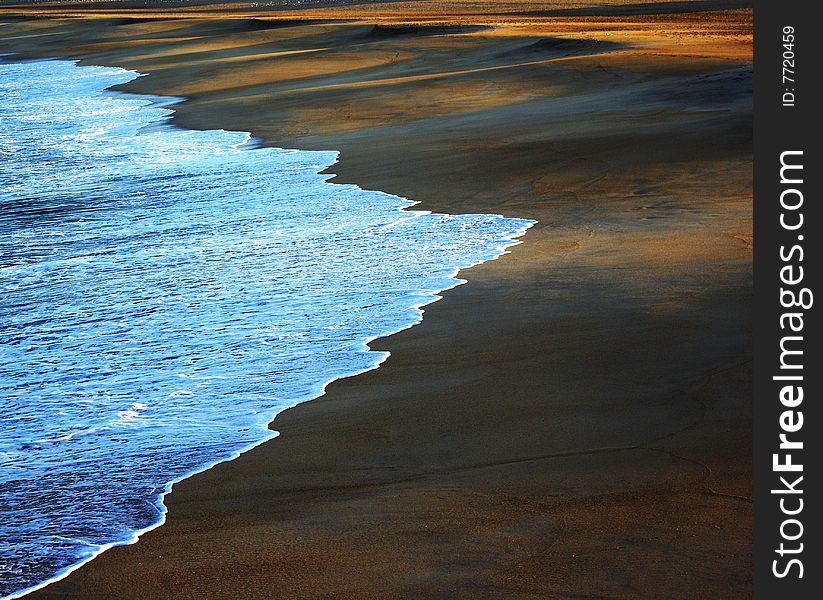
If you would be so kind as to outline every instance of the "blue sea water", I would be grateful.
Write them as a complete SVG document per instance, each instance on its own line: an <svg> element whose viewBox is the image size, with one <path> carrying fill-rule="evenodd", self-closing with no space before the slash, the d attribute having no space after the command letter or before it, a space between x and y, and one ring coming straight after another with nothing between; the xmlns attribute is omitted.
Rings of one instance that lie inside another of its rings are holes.
<svg viewBox="0 0 823 600"><path fill-rule="evenodd" d="M126 70L53 61L0 62L0 516L0 597L11 597L60 576L110 546L135 541L137 533L163 522L162 496L174 481L227 459L275 435L266 426L278 411L321 394L328 381L376 367L386 355L368 350L367 341L408 327L421 320L421 306L437 298L436 293L460 283L455 270L499 256L531 223L492 215L449 215L410 210L411 202L391 195L330 183L319 171L335 163L336 153L261 148L244 132L182 130L169 124L168 99L111 92L104 89L138 76Z"/></svg>

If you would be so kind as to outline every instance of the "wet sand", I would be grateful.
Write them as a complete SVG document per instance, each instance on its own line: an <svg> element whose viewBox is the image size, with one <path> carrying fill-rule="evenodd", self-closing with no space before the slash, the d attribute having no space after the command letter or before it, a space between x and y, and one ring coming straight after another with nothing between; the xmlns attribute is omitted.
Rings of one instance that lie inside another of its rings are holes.
<svg viewBox="0 0 823 600"><path fill-rule="evenodd" d="M380 369L335 383L324 397L283 412L272 425L281 436L238 458L178 484L168 499L169 521L131 546L112 549L59 583L31 596L39 598L745 598L751 596L751 12L734 3L676 3L568 11L555 3L426 3L396 2L265 12L236 4L169 11L96 9L78 18L30 18L16 9L0 9L0 52L83 58L83 63L117 65L152 73L121 87L127 91L187 96L174 118L182 127L250 130L271 146L341 150L335 179L408 197L437 212L492 212L540 221L508 256L461 272L468 282L427 308L423 324L371 344L393 355Z"/></svg>

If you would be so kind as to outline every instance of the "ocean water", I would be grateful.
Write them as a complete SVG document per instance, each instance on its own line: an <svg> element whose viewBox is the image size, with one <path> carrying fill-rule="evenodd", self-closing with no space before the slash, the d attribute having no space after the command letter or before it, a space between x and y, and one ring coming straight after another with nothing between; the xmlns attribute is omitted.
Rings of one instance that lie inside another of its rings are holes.
<svg viewBox="0 0 823 600"><path fill-rule="evenodd" d="M336 153L261 148L244 132L182 130L169 124L168 99L106 91L107 86L132 80L137 74L117 68L81 67L69 61L0 62L0 597L12 597L61 576L112 545L133 542L137 534L164 521L162 498L173 482L235 455L275 435L266 426L278 411L321 394L328 381L376 367L386 355L368 350L368 340L406 328L421 320L421 307L458 282L455 270L499 256L531 222L492 215L448 215L409 210L412 202L383 193L330 183L317 172L335 163Z"/></svg>

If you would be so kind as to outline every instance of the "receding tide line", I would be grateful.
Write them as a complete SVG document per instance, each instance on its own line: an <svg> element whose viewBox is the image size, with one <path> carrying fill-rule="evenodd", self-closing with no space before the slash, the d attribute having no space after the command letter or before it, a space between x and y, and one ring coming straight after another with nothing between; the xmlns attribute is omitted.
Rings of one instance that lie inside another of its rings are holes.
<svg viewBox="0 0 823 600"><path fill-rule="evenodd" d="M375 340L393 335L410 328L423 321L424 307L443 298L443 293L468 282L458 276L460 271L497 259L510 252L509 248L522 243L519 239L538 221L525 219L516 219L522 222L522 226L504 237L505 242L495 247L497 254L487 259L482 259L461 268L454 268L450 276L453 281L452 285L425 294L431 298L408 307L416 313L416 318L409 324L378 335L362 338L363 349L376 356L374 362L367 368L331 378L321 385L318 395L296 401L273 412L262 429L267 433L259 440L246 446L224 458L216 460L168 482L153 503L158 515L157 521L142 529L133 532L130 537L121 541L98 545L88 544L96 549L87 557L59 571L52 577L40 583L5 596L1 600L14 600L46 587L65 578L111 548L135 544L144 534L161 526L166 522L168 510L164 501L166 496L172 492L174 484L206 471L219 464L231 461L262 444L279 436L279 432L268 428L278 414L301 403L316 399L326 394L327 387L337 380L349 378L376 369L390 357L390 351L377 352L370 349L369 344ZM172 111L170 105L183 101L182 97L168 97L120 92L115 92L106 87L108 92L129 97L148 97ZM400 196L394 196L410 203L397 209L413 217L434 214L430 211L409 210L419 203ZM330 166L315 172L319 175L339 161L340 151L335 151L335 158ZM339 185L330 180L336 176L332 174L322 180L324 184ZM128 69L121 69L138 77L149 75ZM244 132L247 138L242 144L255 141L250 132ZM490 216L513 220L498 214L485 213ZM364 191L362 187L355 184L345 184ZM69 61L76 66L79 61Z"/></svg>

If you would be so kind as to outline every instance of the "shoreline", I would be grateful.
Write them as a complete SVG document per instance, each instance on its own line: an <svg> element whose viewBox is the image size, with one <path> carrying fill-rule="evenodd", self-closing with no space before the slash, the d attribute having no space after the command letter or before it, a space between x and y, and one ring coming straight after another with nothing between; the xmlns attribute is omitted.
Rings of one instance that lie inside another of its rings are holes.
<svg viewBox="0 0 823 600"><path fill-rule="evenodd" d="M412 305L407 310L417 313L414 321L399 329L393 329L381 334L362 338L364 352L377 354L372 365L362 370L331 378L319 385L319 390L307 392L306 397L274 412L260 428L269 434L251 445L239 449L227 458L219 459L186 473L163 485L163 491L151 502L158 512L159 520L131 533L129 537L121 541L98 545L91 555L63 569L47 580L33 586L2 597L2 600L16 600L43 589L66 578L110 549L137 543L140 537L166 524L168 509L165 502L166 496L172 493L174 485L207 471L220 464L232 461L279 436L279 432L273 429L273 423L279 414L303 403L315 400L325 395L328 387L339 380L358 376L379 368L391 355L391 351L375 351L370 348L370 344L421 324L425 314L424 308L442 299L445 293L469 282L460 277L460 273L475 266L500 259L510 252L511 247L524 243L521 239L536 222L527 220L522 227L506 237L505 242L493 249L496 255L462 267L455 267L449 277L453 282L449 287L425 292L431 299ZM174 122L175 105L185 101L184 97L142 94L112 90L118 83L106 87L102 92L134 97L143 97L172 112L162 120L167 126L184 129ZM392 196L378 190L366 190L355 184L338 184L333 181L335 175L327 172L339 161L339 151L330 150L337 155L333 163L315 173L319 176L324 172L323 182L328 185L352 185L361 191L373 191ZM136 78L151 75L115 65L79 65L80 60L43 58L42 60L59 60L72 63L79 68L92 68L96 67L121 69L133 74ZM396 210L406 215L443 214L414 208L419 202L405 198L393 196L410 203ZM232 132L248 134L245 141L238 145L254 144L252 149L263 148L262 140L255 138L250 131ZM28 63L31 59L18 59L12 54L2 54L0 60ZM286 151L302 151L296 148L277 148ZM504 215L488 214L501 219L508 219ZM144 126L153 126L162 122L157 120Z"/></svg>
<svg viewBox="0 0 823 600"><path fill-rule="evenodd" d="M403 125L404 105L385 85L373 93L390 124L331 133L320 131L323 113L288 114L272 128L273 109L255 105L253 118L267 145L281 139L307 142L311 150L338 139L343 155L334 179L417 199L428 209L444 206L461 211L540 217L527 245L516 246L506 260L473 268L470 286L461 286L436 305L420 326L376 342L376 351L393 350L392 360L379 369L334 383L326 396L280 413L273 426L283 432L281 444L268 444L187 481L170 498L172 531L157 530L137 544L111 551L38 597L135 597L128 594L175 595L157 584L166 577L194 592L251 597L271 576L294 597L312 597L304 586L392 598L401 590L430 594L484 581L525 597L540 590L614 594L619 581L628 581L634 597L651 597L654 589L679 597L665 582L674 567L686 569L706 591L746 596L745 542L750 511L701 498L698 473L671 456L681 455L708 467L707 489L747 497L745 417L719 396L721 388L734 403L745 399L746 337L741 302L747 302L746 209L738 195L747 188L746 132L735 134L735 117L713 120L710 113L668 112L668 106L702 107L701 96L647 96L696 77L721 77L718 89L728 95L735 89L734 74L708 56L689 66L642 48L548 65L553 78L585 93L570 95L599 117L587 127L563 118L564 96L523 96L518 105L494 95L494 86L517 92L517 82L505 77L492 80L480 72L447 81L473 101L484 116L484 130L475 130L472 113L456 112L436 87L408 88L414 99L429 102L414 129ZM437 44L452 45L470 55L478 47L490 63L526 42L471 35L372 41L375 77L382 77L381 49L437 54ZM655 193L670 199L649 209L662 216L632 227L622 203L654 203L654 199L608 200L638 182L632 161L669 182ZM175 116L181 123L245 122L213 79L214 91L196 92ZM630 113L631 133L622 124L620 103L603 112L597 90L605 80L636 95L658 113ZM583 136L587 161L520 189L540 168L539 155L553 165L562 155L539 150L556 146L578 154L572 135ZM341 50L316 60L334 66L350 39L361 39L356 25L302 25L309 36L339 42ZM519 546L537 553L529 591L506 581L489 556L523 570ZM453 166L431 163L415 144L447 157L438 130L451 126L463 156ZM396 129L410 145L410 168L429 177L431 186L385 154ZM211 564L204 542L230 565L240 559L248 589L223 567L212 577L197 566ZM695 228L691 215L722 215L733 242ZM322 558L325 569L290 570L288 558L268 538L273 537L297 556ZM713 547L732 578L701 574L701 553ZM655 132L683 132L682 124L697 132L680 136L684 149L664 149ZM402 573L389 578L378 556L402 551ZM702 438L721 424L732 442L704 442L708 455L687 436ZM538 65L517 68L530 84L551 93ZM504 149L520 139L525 153L486 159L505 138ZM276 519L255 502L262 486L280 508ZM701 175L716 187L713 207L700 205ZM597 209L587 209L579 199L562 206L552 199L571 189ZM167 86L180 77L144 77L137 87ZM648 225L668 235L665 251L643 232ZM634 538L666 555L669 567L652 560ZM346 527L356 515L370 533L368 542ZM354 125L370 125L372 117L353 102ZM641 440L650 426L677 443ZM356 86L332 88L344 107ZM484 541L482 552L463 536L466 526ZM500 403L514 392L523 416ZM623 138L651 145L651 151L630 144L616 154ZM364 565L356 569L340 551L342 545ZM732 528L718 539L709 525L714 522ZM611 537L627 556L609 558ZM121 567L137 561L142 575L126 574ZM710 146L714 130L733 136ZM215 50L215 59L232 58L233 50ZM560 131L557 143L535 133ZM644 376L636 367L648 360L653 372ZM667 522L684 517L683 534ZM723 383L713 374L732 364ZM675 540L689 532L691 549ZM550 472L538 467L541 459L553 462ZM730 543L740 555L722 554ZM746 120L745 102L734 109ZM652 520L638 529L640 514ZM443 411L445 397L456 414ZM497 382L476 370L479 363ZM474 313L494 315L484 323ZM576 415L562 408L573 402ZM601 72L591 60L605 61Z"/></svg>

